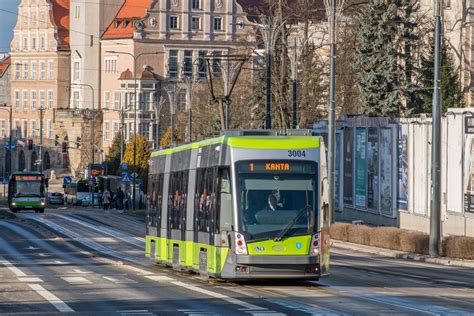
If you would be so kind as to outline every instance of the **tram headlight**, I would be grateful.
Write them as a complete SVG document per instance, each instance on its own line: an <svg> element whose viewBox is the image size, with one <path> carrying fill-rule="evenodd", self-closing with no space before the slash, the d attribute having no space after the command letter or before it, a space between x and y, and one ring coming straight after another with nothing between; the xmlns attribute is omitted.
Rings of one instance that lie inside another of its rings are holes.
<svg viewBox="0 0 474 316"><path fill-rule="evenodd" d="M234 238L235 236L235 250L236 254L241 255L247 255L248 253L244 236L243 235L239 233L235 233Z"/></svg>

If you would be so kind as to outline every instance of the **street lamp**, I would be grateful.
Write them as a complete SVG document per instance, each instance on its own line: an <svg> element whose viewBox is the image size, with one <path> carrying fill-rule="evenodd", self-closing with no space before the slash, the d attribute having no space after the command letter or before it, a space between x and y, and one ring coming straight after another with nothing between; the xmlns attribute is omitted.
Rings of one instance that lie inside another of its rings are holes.
<svg viewBox="0 0 474 316"><path fill-rule="evenodd" d="M8 175L11 175L12 164L11 163L11 158L12 140L12 107L7 106L7 104L4 104L0 109L1 109L5 110L9 112L9 144L8 148L10 153L10 159L8 171Z"/></svg>
<svg viewBox="0 0 474 316"><path fill-rule="evenodd" d="M90 142L91 154L91 162L89 165L89 169L88 167L90 177L92 177L92 164L94 164L94 114L95 116L94 109L94 96L95 92L93 87L91 85L82 83L72 83L72 85L80 86L84 86L90 88L92 92L92 108L91 129L91 138ZM94 202L93 191L91 187L91 202L93 208L94 206Z"/></svg>
<svg viewBox="0 0 474 316"><path fill-rule="evenodd" d="M123 54L131 56L133 59L133 66L134 88L134 142L133 155L134 167L133 186L132 209L135 210L136 194L136 154L137 132L137 88L136 67L136 63L139 57L146 55L158 55L164 52L147 52L141 53L135 56L134 54L126 52L112 51L106 51L107 53L118 54Z"/></svg>

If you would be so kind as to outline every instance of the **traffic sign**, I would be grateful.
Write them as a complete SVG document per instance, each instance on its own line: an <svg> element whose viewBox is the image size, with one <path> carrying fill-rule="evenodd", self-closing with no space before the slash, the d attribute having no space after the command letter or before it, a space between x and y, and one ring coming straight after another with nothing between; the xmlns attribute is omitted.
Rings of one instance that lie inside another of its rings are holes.
<svg viewBox="0 0 474 316"><path fill-rule="evenodd" d="M122 163L122 164L121 168L123 172L127 172L129 168L129 167L128 163Z"/></svg>
<svg viewBox="0 0 474 316"><path fill-rule="evenodd" d="M8 184L8 176L3 176L2 181L3 184Z"/></svg>
<svg viewBox="0 0 474 316"><path fill-rule="evenodd" d="M65 184L69 184L72 183L72 177L68 176L65 176L63 180L64 185Z"/></svg>
<svg viewBox="0 0 474 316"><path fill-rule="evenodd" d="M127 172L122 172L121 177L121 182L129 182L131 181L130 176L131 175Z"/></svg>

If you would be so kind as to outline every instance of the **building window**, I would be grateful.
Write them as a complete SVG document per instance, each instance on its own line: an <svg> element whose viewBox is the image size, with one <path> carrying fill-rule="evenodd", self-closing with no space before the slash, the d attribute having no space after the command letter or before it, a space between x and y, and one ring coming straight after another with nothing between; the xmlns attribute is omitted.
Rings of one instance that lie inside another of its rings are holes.
<svg viewBox="0 0 474 316"><path fill-rule="evenodd" d="M36 80L37 74L36 76L37 72L37 63L35 62L31 62L31 68L30 77L32 80Z"/></svg>
<svg viewBox="0 0 474 316"><path fill-rule="evenodd" d="M105 91L104 94L104 108L107 109L110 107L110 93L109 91Z"/></svg>
<svg viewBox="0 0 474 316"><path fill-rule="evenodd" d="M206 51L199 51L198 56L199 54L198 61L198 65L199 77L202 78L206 78L207 74L207 69L206 62L205 58L207 54Z"/></svg>
<svg viewBox="0 0 474 316"><path fill-rule="evenodd" d="M109 122L104 122L104 136L105 140L109 140L110 138L110 132L109 128L110 126Z"/></svg>
<svg viewBox="0 0 474 316"><path fill-rule="evenodd" d="M450 9L451 7L451 0L445 0L443 1L444 3L444 8L446 9Z"/></svg>
<svg viewBox="0 0 474 316"><path fill-rule="evenodd" d="M45 40L44 36L41 36L40 39L40 49L45 49Z"/></svg>
<svg viewBox="0 0 474 316"><path fill-rule="evenodd" d="M20 121L16 119L14 121L15 126L14 133L14 134L16 138L20 138L21 136L21 134Z"/></svg>
<svg viewBox="0 0 474 316"><path fill-rule="evenodd" d="M143 111L149 111L149 106L151 98L151 94L147 92L142 92L140 95L140 109Z"/></svg>
<svg viewBox="0 0 474 316"><path fill-rule="evenodd" d="M23 39L23 50L27 50L28 48L28 39L29 38L25 37Z"/></svg>
<svg viewBox="0 0 474 316"><path fill-rule="evenodd" d="M26 111L28 107L28 94L29 94L28 90L23 90L23 110Z"/></svg>
<svg viewBox="0 0 474 316"><path fill-rule="evenodd" d="M50 60L49 62L48 60L48 79L52 80L54 77L54 62Z"/></svg>
<svg viewBox="0 0 474 316"><path fill-rule="evenodd" d="M168 70L168 74L169 78L177 78L178 76L178 50L170 50L169 53Z"/></svg>
<svg viewBox="0 0 474 316"><path fill-rule="evenodd" d="M36 37L32 37L31 42L32 40L32 45L31 45L33 50L36 50Z"/></svg>
<svg viewBox="0 0 474 316"><path fill-rule="evenodd" d="M15 79L18 80L20 79L21 65L20 63L15 63Z"/></svg>
<svg viewBox="0 0 474 316"><path fill-rule="evenodd" d="M23 137L26 138L28 137L28 122L27 120L23 120L22 123L23 124L22 133Z"/></svg>
<svg viewBox="0 0 474 316"><path fill-rule="evenodd" d="M116 122L114 122L113 125L113 134L116 135L118 134L120 123Z"/></svg>
<svg viewBox="0 0 474 316"><path fill-rule="evenodd" d="M34 90L32 90L31 93L31 109L35 109L37 104L36 105L37 101L37 92Z"/></svg>
<svg viewBox="0 0 474 316"><path fill-rule="evenodd" d="M15 112L18 112L20 105L20 92L19 90L15 90L14 92L15 100Z"/></svg>
<svg viewBox="0 0 474 316"><path fill-rule="evenodd" d="M52 139L53 137L52 121L49 118L47 121L47 136L45 136L49 139Z"/></svg>
<svg viewBox="0 0 474 316"><path fill-rule="evenodd" d="M192 9L200 9L200 0L192 0Z"/></svg>
<svg viewBox="0 0 474 316"><path fill-rule="evenodd" d="M212 69L213 73L220 73L221 69L221 60L220 56L222 55L221 51L214 51L213 54L213 56L215 56L212 60Z"/></svg>
<svg viewBox="0 0 474 316"><path fill-rule="evenodd" d="M80 18L80 6L76 5L75 8L75 18L78 19Z"/></svg>
<svg viewBox="0 0 474 316"><path fill-rule="evenodd" d="M40 102L39 103L40 108L44 109L46 104L45 103L46 97L45 92L44 90L40 90L39 95Z"/></svg>
<svg viewBox="0 0 474 316"><path fill-rule="evenodd" d="M105 72L108 73L115 73L117 70L117 59L115 58L106 58L105 61Z"/></svg>
<svg viewBox="0 0 474 316"><path fill-rule="evenodd" d="M1 138L5 137L5 131L6 127L5 124L5 120L0 120L0 137L3 137Z"/></svg>
<svg viewBox="0 0 474 316"><path fill-rule="evenodd" d="M73 78L75 81L79 81L80 79L80 63L79 61L75 61L73 64Z"/></svg>
<svg viewBox="0 0 474 316"><path fill-rule="evenodd" d="M79 98L80 96L79 91L74 91L73 94L73 107L75 108L79 108Z"/></svg>
<svg viewBox="0 0 474 316"><path fill-rule="evenodd" d="M53 92L52 90L48 90L48 108L51 109L53 108Z"/></svg>
<svg viewBox="0 0 474 316"><path fill-rule="evenodd" d="M29 79L28 78L28 64L25 62L23 65L23 80Z"/></svg>
<svg viewBox="0 0 474 316"><path fill-rule="evenodd" d="M40 80L42 80L46 79L46 70L45 63L46 62L42 61L40 63Z"/></svg>
<svg viewBox="0 0 474 316"><path fill-rule="evenodd" d="M222 18L218 17L220 18L214 18L213 23L213 29L219 31L223 30L222 29Z"/></svg>
<svg viewBox="0 0 474 316"><path fill-rule="evenodd" d="M31 135L33 138L36 137L36 120L32 120L31 123Z"/></svg>
<svg viewBox="0 0 474 316"><path fill-rule="evenodd" d="M200 18L198 17L192 17L191 22L191 28L194 30L199 30L200 28Z"/></svg>
<svg viewBox="0 0 474 316"><path fill-rule="evenodd" d="M172 29L178 29L179 27L179 25L178 16L170 16L169 19L169 28Z"/></svg>
<svg viewBox="0 0 474 316"><path fill-rule="evenodd" d="M119 91L115 91L114 94L114 109L116 110L120 110L120 101L121 95Z"/></svg>
<svg viewBox="0 0 474 316"><path fill-rule="evenodd" d="M192 76L193 72L193 61L192 63L193 52L189 50L185 50L184 53L184 61L183 59L184 65L184 75L187 76Z"/></svg>

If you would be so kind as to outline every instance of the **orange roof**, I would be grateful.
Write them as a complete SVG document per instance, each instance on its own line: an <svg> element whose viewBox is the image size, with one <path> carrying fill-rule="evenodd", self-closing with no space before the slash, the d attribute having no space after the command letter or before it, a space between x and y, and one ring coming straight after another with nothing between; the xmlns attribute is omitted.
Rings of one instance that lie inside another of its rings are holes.
<svg viewBox="0 0 474 316"><path fill-rule="evenodd" d="M60 42L60 50L69 50L69 40L70 42L69 33L70 28L69 23L70 18L69 16L70 0L51 0L52 8L52 20L58 30L58 38Z"/></svg>
<svg viewBox="0 0 474 316"><path fill-rule="evenodd" d="M4 60L0 60L0 78L3 77L9 67L11 63L11 59L9 55L8 57L3 59Z"/></svg>
<svg viewBox="0 0 474 316"><path fill-rule="evenodd" d="M140 19L145 17L149 8L154 0L126 0L118 12L115 18L104 33L102 37L104 39L132 38L134 30L133 20Z"/></svg>

